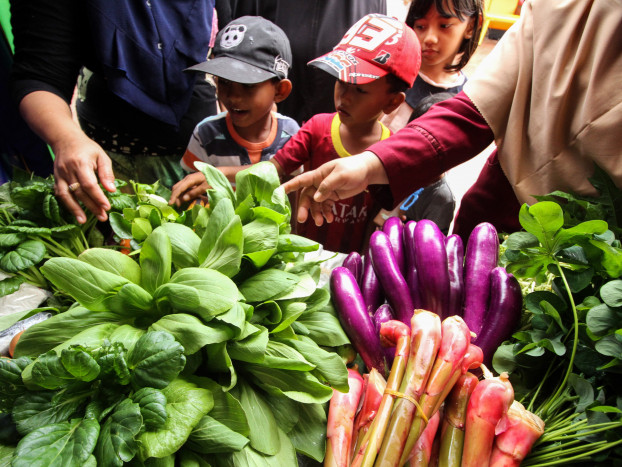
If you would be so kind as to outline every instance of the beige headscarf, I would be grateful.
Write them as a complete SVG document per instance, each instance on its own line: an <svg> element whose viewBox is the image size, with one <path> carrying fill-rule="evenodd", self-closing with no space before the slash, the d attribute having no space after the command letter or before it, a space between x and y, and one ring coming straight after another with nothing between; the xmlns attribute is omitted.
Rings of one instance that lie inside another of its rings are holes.
<svg viewBox="0 0 622 467"><path fill-rule="evenodd" d="M622 0L528 0L522 7L521 19L508 31L466 84L464 90L482 114L494 132L501 166L511 183L520 202L535 203L531 195L543 195L555 190L595 195L595 190L586 178L592 174L594 162L608 172L618 187L622 189Z"/></svg>

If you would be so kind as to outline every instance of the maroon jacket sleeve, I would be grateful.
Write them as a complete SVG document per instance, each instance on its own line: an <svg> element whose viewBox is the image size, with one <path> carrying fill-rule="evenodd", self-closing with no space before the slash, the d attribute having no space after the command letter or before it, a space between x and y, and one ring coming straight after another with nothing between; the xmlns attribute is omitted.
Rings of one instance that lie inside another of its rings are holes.
<svg viewBox="0 0 622 467"><path fill-rule="evenodd" d="M367 149L376 154L382 162L387 173L389 181L388 187L370 187L373 194L385 209L392 209L395 204L419 188L424 187L435 181L446 171L474 157L483 151L494 139L493 133L484 118L463 91L454 97L439 103L430 108L425 114L411 122L405 127L389 138L371 146Z"/></svg>

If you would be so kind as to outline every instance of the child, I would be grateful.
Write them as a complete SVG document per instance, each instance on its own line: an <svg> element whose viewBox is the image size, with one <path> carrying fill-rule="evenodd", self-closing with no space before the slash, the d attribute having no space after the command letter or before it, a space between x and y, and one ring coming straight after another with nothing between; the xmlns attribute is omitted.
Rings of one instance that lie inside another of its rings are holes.
<svg viewBox="0 0 622 467"><path fill-rule="evenodd" d="M361 152L372 144L388 137L391 132L378 120L382 115L392 112L405 100L404 92L414 81L420 66L420 46L413 30L397 19L378 14L372 14L364 17L351 27L333 51L308 63L338 78L334 88L334 101L337 112L332 114L319 114L312 117L272 160L280 174L290 174L304 164L305 170L311 170L330 160ZM332 207L335 220L329 225L318 227L310 220L298 227L298 233L321 243L327 250L348 253L352 251L363 252L368 231L372 223L374 205L370 193L363 193L354 197L336 201Z"/></svg>
<svg viewBox="0 0 622 467"><path fill-rule="evenodd" d="M235 182L235 174L247 165L270 159L300 128L294 120L273 111L274 105L284 100L291 93L292 83L287 77L291 62L291 52L288 38L280 28L266 19L256 16L244 16L232 21L217 35L213 59L194 66L188 69L212 74L215 78L218 98L227 111L204 120L197 125L180 163L188 171L195 171L194 162L199 161L207 162L220 169L231 182ZM209 187L202 173L197 172L187 175L184 179L173 186L169 203L178 205L191 201L204 194Z"/></svg>
<svg viewBox="0 0 622 467"><path fill-rule="evenodd" d="M466 81L466 77L462 70L477 48L483 17L483 0L412 0L405 22L414 29L422 48L422 62L420 72L411 89L407 90L405 101L395 113L382 121L393 131L401 129L409 120L414 109L422 98L441 92L456 94L461 91Z"/></svg>

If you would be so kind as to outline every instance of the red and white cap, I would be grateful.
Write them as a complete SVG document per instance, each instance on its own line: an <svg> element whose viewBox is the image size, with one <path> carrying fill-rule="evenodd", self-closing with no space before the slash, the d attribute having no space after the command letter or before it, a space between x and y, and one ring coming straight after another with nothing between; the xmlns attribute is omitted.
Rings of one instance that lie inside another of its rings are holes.
<svg viewBox="0 0 622 467"><path fill-rule="evenodd" d="M412 86L421 66L421 48L415 32L408 26L395 18L379 14L369 14L362 18L350 28L336 47L330 52L309 62L308 65L314 66L323 70L343 81L354 84L366 84L390 73L396 76Z"/></svg>

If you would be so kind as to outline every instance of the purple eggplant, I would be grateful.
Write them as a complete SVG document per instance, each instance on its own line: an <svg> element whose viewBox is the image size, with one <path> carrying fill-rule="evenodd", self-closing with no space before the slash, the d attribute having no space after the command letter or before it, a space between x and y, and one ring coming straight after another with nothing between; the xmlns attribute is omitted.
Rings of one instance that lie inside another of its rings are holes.
<svg viewBox="0 0 622 467"><path fill-rule="evenodd" d="M382 229L389 237L399 268L403 276L405 273L405 251L403 243L403 234L404 226L400 218L396 216L387 218L384 223Z"/></svg>
<svg viewBox="0 0 622 467"><path fill-rule="evenodd" d="M374 270L381 284L385 295L395 314L396 319L409 326L414 312L414 308L407 284L400 270L391 245L388 235L382 231L379 230L372 233L369 243L369 252Z"/></svg>
<svg viewBox="0 0 622 467"><path fill-rule="evenodd" d="M445 236L436 224L430 220L424 219L417 222L414 230L415 254L415 262L418 275L418 279L422 308L435 313L443 320L449 315L448 305L449 293L449 278L447 254L445 246Z"/></svg>
<svg viewBox="0 0 622 467"><path fill-rule="evenodd" d="M499 251L499 242L496 229L492 224L484 222L477 225L471 233L467 242L464 265L464 291L463 318L470 330L477 334L481 331L490 295L490 286L489 275L491 270L497 266Z"/></svg>
<svg viewBox="0 0 622 467"><path fill-rule="evenodd" d="M454 234L448 236L445 240L445 244L447 255L449 279L449 288L448 311L449 316L455 315L462 316L462 310L464 287L463 271L464 253L463 241L459 235Z"/></svg>
<svg viewBox="0 0 622 467"><path fill-rule="evenodd" d="M381 284L373 268L371 259L369 253L364 257L363 266L363 273L360 283L360 287L364 302L365 302L367 311L370 317L374 314L377 308L384 303L385 299Z"/></svg>
<svg viewBox="0 0 622 467"><path fill-rule="evenodd" d="M350 270L344 267L335 267L331 273L330 281L331 295L340 323L355 349L360 355L368 370L375 367L381 374L386 376L386 366L384 349L381 344L379 334L376 330L372 319L367 312L360 289Z"/></svg>
<svg viewBox="0 0 622 467"><path fill-rule="evenodd" d="M479 335L474 339L474 343L482 349L484 356L484 364L489 367L494 353L501 343L509 338L519 325L522 311L522 293L520 285L517 279L503 267L495 267L489 272L490 290L490 297L485 318L485 322Z"/></svg>
<svg viewBox="0 0 622 467"><path fill-rule="evenodd" d="M380 334L380 328L382 323L395 319L393 312L389 304L381 304L376 311L373 316L373 321L377 332ZM391 368L395 354L395 346L391 347L384 347L385 357L388 367Z"/></svg>
<svg viewBox="0 0 622 467"><path fill-rule="evenodd" d="M403 236L404 250L405 248L406 268L405 277L411 296L413 303L414 309L421 308L421 300L418 279L418 275L415 262L415 252L416 246L414 238L414 229L416 225L416 221L410 220L404 225Z"/></svg>
<svg viewBox="0 0 622 467"><path fill-rule="evenodd" d="M361 256L358 252L354 251L347 255L342 264L342 266L347 268L351 271L360 287L363 271L363 261Z"/></svg>

